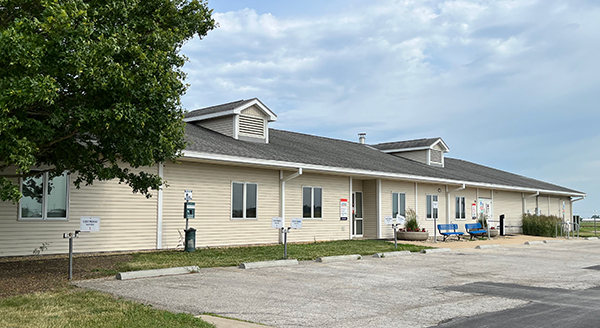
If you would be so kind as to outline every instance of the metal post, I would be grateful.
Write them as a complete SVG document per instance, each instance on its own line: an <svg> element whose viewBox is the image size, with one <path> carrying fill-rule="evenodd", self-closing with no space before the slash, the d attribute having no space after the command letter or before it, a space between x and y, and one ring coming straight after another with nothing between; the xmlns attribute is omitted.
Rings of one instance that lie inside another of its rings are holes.
<svg viewBox="0 0 600 328"><path fill-rule="evenodd" d="M434 217L434 243L437 243L437 218Z"/></svg>
<svg viewBox="0 0 600 328"><path fill-rule="evenodd" d="M287 259L287 236L288 230L286 228L282 228L282 231L284 235L284 259Z"/></svg>
<svg viewBox="0 0 600 328"><path fill-rule="evenodd" d="M397 228L397 224L393 224L392 226L394 231L394 238L395 246L395 250L397 250L397 232L396 234Z"/></svg>
<svg viewBox="0 0 600 328"><path fill-rule="evenodd" d="M596 221L596 215L594 215L594 226L595 236L597 236Z"/></svg>
<svg viewBox="0 0 600 328"><path fill-rule="evenodd" d="M69 239L69 280L72 280L73 276L73 238L74 236L70 234Z"/></svg>

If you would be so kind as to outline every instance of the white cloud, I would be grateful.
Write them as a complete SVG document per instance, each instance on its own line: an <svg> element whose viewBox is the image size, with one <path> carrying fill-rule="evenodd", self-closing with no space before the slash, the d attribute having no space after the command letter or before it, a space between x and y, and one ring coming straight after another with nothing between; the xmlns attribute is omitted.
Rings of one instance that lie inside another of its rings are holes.
<svg viewBox="0 0 600 328"><path fill-rule="evenodd" d="M572 163L546 155L555 153L557 145L568 148L579 140L578 133L583 130L589 136L578 149L595 147L591 138L599 135L596 125L600 116L597 106L600 101L600 67L597 56L600 51L600 6L595 2L550 0L480 1L403 1L381 0L354 3L333 14L305 16L301 13L279 17L274 13L260 14L249 8L214 14L220 26L204 39L191 41L182 50L191 60L185 67L191 87L183 101L185 107L192 109L245 98L258 97L277 113L279 118L274 127L353 140L358 132L368 132L368 142L382 142L397 139L441 136L450 144L451 155L512 171L538 173L537 178L558 181L571 167ZM579 189L576 175L569 175L574 181L568 187ZM600 157L590 152L588 162L595 163ZM553 164L542 170L538 158Z"/></svg>

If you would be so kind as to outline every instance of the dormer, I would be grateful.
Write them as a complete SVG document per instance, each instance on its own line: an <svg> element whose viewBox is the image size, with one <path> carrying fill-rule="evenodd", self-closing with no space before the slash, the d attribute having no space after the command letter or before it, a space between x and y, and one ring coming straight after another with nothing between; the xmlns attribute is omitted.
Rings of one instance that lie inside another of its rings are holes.
<svg viewBox="0 0 600 328"><path fill-rule="evenodd" d="M229 103L203 108L186 113L184 122L192 123L239 140L262 143L269 143L269 137L268 122L276 122L277 116L257 98L246 100L241 100Z"/></svg>
<svg viewBox="0 0 600 328"><path fill-rule="evenodd" d="M441 138L423 138L425 139L420 139L404 141L384 143L373 145L371 146L385 153L388 153L392 155L409 159L429 165L434 166L444 167L444 154L449 152L449 148Z"/></svg>

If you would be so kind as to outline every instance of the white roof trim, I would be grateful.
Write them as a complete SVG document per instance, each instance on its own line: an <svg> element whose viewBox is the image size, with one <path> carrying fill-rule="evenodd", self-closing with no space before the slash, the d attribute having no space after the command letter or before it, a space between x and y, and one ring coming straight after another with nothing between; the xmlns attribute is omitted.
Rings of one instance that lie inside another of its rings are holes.
<svg viewBox="0 0 600 328"><path fill-rule="evenodd" d="M236 107L232 110L224 111L203 115L193 116L195 117L184 118L183 122L191 122L226 116L237 114L239 115L243 110L248 108L252 106L255 106L266 115L269 122L273 122L277 120L277 115L273 112L258 99L255 99L241 106Z"/></svg>
<svg viewBox="0 0 600 328"><path fill-rule="evenodd" d="M311 171L350 175L366 176L374 178L382 178L399 179L420 182L447 184L465 185L471 187L524 192L541 193L555 195L586 197L585 193L573 193L531 188L500 185L486 183L428 177L404 174L346 168L342 168L320 165L279 161L274 160L256 159L202 152L183 150L183 158L211 161L235 163L242 164L264 166L276 168L288 168L296 170L300 168Z"/></svg>
<svg viewBox="0 0 600 328"><path fill-rule="evenodd" d="M431 145L430 148L433 149L433 147L439 143L443 144L442 145L442 148L444 148L444 153L449 152L449 148L441 138L437 138L439 139Z"/></svg>
<svg viewBox="0 0 600 328"><path fill-rule="evenodd" d="M386 153L405 152L423 150L427 150L432 148L431 147L425 146L424 147L420 147L404 148L396 149L384 150L380 150L385 153Z"/></svg>
<svg viewBox="0 0 600 328"><path fill-rule="evenodd" d="M385 153L390 153L405 152L423 150L432 149L439 143L441 143L443 150L444 148L443 152L445 153L449 152L449 148L441 138L437 138L439 139L433 143L429 146L416 147L406 148L402 148L386 150L379 150Z"/></svg>

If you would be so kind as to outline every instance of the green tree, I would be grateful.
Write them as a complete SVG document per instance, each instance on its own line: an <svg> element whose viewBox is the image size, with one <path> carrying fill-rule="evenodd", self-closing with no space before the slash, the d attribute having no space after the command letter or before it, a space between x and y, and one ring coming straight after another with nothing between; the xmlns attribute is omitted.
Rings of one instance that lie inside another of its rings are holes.
<svg viewBox="0 0 600 328"><path fill-rule="evenodd" d="M131 186L133 191L149 195L150 190L159 188L162 182L157 175L145 172L135 173L126 167L151 166L159 162L176 159L185 146L180 97L186 90L182 68L186 59L179 51L184 43L195 36L204 37L216 24L206 2L193 0L41 0L0 0L0 200L17 202L21 196L15 178L35 175L31 168L45 168L52 178L66 170L76 174L75 185L91 184L96 180L116 179Z"/></svg>

